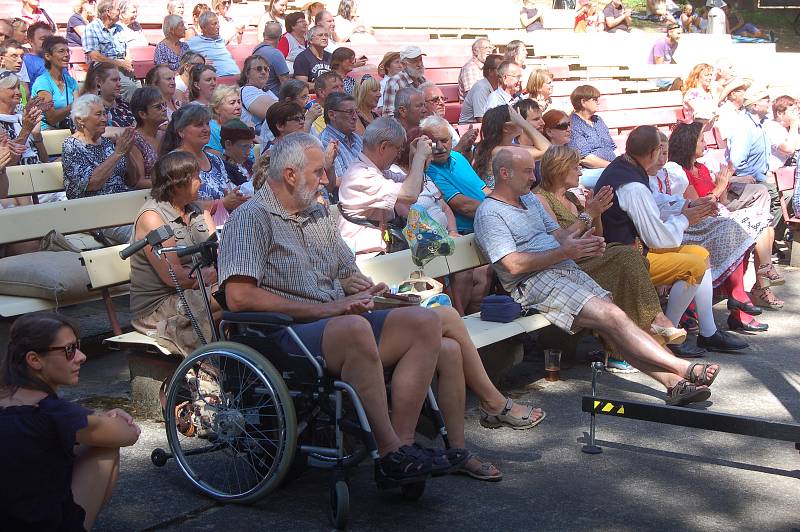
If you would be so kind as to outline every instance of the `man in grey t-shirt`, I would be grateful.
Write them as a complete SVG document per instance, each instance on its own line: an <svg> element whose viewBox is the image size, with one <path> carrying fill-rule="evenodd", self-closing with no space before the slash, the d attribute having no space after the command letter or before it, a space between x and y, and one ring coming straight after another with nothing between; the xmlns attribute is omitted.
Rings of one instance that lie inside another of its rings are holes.
<svg viewBox="0 0 800 532"><path fill-rule="evenodd" d="M499 81L497 72L497 68L504 58L500 55L492 54L486 57L483 68L483 74L484 78L476 82L468 92L463 102L459 118L459 123L481 122L489 96L498 86Z"/></svg>
<svg viewBox="0 0 800 532"><path fill-rule="evenodd" d="M282 84L290 78L290 73L288 65L282 53L276 49L276 45L281 36L282 32L280 24L273 21L267 23L264 28L263 41L253 51L253 55L259 55L265 58L269 64L270 70L267 84L268 90L277 95Z"/></svg>
<svg viewBox="0 0 800 532"><path fill-rule="evenodd" d="M652 337L633 323L611 300L608 293L577 266L574 260L601 255L605 252L605 240L586 229L583 221L574 232L561 228L546 212L530 190L534 183L534 159L526 149L518 147L502 148L493 159L492 168L496 182L494 191L481 203L475 215L475 235L479 246L490 260L506 290L526 309L535 308L553 324L570 333L581 328L595 329L622 353L629 363L660 382L667 390L666 404L679 405L705 400L711 395L708 386L716 376L720 366L712 364L698 374L687 361L678 358L658 344ZM559 151L570 148L552 147L543 155L542 166Z"/></svg>

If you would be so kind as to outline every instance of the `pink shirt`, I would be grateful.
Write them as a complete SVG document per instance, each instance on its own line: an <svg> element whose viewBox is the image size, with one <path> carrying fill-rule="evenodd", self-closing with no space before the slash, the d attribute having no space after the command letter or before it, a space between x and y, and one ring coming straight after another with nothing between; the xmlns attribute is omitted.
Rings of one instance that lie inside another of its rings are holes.
<svg viewBox="0 0 800 532"><path fill-rule="evenodd" d="M396 173L389 170L381 171L362 152L358 160L354 161L341 179L339 191L339 209L350 217L369 220L383 224L395 218L394 207L404 178L403 174ZM338 228L343 239L358 253L374 253L385 251L385 243L382 237L382 230L374 227L357 225L349 222L340 216L338 222Z"/></svg>

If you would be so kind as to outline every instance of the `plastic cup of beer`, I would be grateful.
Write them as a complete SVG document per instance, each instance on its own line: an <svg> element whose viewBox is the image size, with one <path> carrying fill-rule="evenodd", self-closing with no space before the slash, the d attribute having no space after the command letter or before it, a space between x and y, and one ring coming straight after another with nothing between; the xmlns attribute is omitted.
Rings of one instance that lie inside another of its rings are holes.
<svg viewBox="0 0 800 532"><path fill-rule="evenodd" d="M559 376L560 372L561 358L562 353L561 350L553 349L547 349L544 351L545 359L545 366L546 380L552 382L560 380Z"/></svg>

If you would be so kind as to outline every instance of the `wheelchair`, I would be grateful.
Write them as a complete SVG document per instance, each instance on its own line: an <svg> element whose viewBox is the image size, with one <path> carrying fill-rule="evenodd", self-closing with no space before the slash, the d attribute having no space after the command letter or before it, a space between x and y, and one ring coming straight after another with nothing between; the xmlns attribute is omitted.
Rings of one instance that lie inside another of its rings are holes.
<svg viewBox="0 0 800 532"><path fill-rule="evenodd" d="M152 463L160 468L173 457L183 474L202 493L224 503L253 503L294 479L308 468L330 470L328 516L334 528L343 529L348 521L350 504L349 471L367 457L378 458L377 446L359 396L351 386L326 372L324 360L311 354L292 328L293 318L278 313L225 312L212 341L194 351L181 362L163 390L162 401L169 451L157 447L151 454ZM195 255L194 269L203 287L201 268L216 264L216 241L184 248L164 248L153 246L159 256L168 251ZM448 448L447 432L433 392L429 387L423 413ZM404 499L418 500L425 490L425 479L396 486ZM289 352L280 351L269 335L284 329L294 341L297 347ZM196 318L189 312L194 328L203 340ZM209 322L213 323L210 303L205 299ZM224 305L224 294L216 293L215 297ZM136 243L122 251L129 254Z"/></svg>

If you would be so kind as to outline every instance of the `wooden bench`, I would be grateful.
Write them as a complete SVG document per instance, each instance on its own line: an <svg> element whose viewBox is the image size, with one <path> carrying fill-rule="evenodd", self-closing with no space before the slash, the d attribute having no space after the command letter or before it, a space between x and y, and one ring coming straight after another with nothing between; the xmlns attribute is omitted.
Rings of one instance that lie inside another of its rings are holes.
<svg viewBox="0 0 800 532"><path fill-rule="evenodd" d="M69 235L99 228L119 226L131 224L148 195L149 191L142 190L123 193L12 208L0 211L0 245L10 244L32 240L41 239L54 229L65 235ZM11 317L34 311L46 310L100 299L101 295L90 292L87 296L76 300L55 301L47 299L0 294L0 317ZM127 290L116 290L115 294L125 293Z"/></svg>
<svg viewBox="0 0 800 532"><path fill-rule="evenodd" d="M482 349L525 333L538 330L551 324L542 316L536 314L519 318L509 323L484 322L477 313L464 318L465 324L476 347ZM130 262L120 259L118 253L124 246L85 251L81 254L90 278L90 287L94 290L107 290L127 284L130 277ZM470 236L456 238L455 253L448 257L438 257L426 265L424 269L427 276L440 277L488 264L478 251L474 237ZM357 261L361 270L377 282L384 282L389 285L398 284L408 277L409 273L418 269L411 260L409 250ZM104 341L114 346L137 346L150 353L161 354L169 354L168 350L146 335L134 331L122 334L117 333ZM113 312L113 308L109 307L109 312Z"/></svg>

